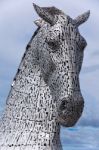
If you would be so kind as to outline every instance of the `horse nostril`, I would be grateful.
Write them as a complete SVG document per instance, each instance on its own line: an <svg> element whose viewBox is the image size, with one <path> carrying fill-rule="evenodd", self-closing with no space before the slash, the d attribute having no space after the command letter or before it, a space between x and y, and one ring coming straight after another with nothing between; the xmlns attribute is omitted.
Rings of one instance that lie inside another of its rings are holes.
<svg viewBox="0 0 99 150"><path fill-rule="evenodd" d="M65 100L67 99L63 100L62 99L61 105L60 103L59 109L62 111L66 109L67 105L68 102Z"/></svg>

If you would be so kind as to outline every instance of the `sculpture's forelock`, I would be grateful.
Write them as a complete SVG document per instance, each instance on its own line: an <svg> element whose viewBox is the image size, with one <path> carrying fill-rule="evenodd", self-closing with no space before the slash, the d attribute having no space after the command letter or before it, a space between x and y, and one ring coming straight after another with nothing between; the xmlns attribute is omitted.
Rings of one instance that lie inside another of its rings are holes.
<svg viewBox="0 0 99 150"><path fill-rule="evenodd" d="M34 21L34 22L38 27L42 27L46 22L41 18Z"/></svg>

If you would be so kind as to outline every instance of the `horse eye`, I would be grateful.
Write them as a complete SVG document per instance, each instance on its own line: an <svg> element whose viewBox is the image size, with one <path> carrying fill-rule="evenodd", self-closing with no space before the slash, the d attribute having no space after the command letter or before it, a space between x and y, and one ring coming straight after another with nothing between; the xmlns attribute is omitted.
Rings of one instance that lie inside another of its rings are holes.
<svg viewBox="0 0 99 150"><path fill-rule="evenodd" d="M60 45L58 41L49 41L51 42L47 42L47 43L50 48L50 50L51 48L54 53L57 49L58 49Z"/></svg>
<svg viewBox="0 0 99 150"><path fill-rule="evenodd" d="M47 42L49 46L54 47L56 47L57 46L57 42Z"/></svg>

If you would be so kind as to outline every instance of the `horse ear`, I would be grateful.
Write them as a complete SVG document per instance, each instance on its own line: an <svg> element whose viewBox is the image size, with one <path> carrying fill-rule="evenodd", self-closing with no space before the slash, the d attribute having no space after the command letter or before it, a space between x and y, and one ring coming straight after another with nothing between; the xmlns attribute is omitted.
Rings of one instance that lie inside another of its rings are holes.
<svg viewBox="0 0 99 150"><path fill-rule="evenodd" d="M76 25L78 26L85 22L86 21L87 21L90 15L90 10L86 12L74 19Z"/></svg>
<svg viewBox="0 0 99 150"><path fill-rule="evenodd" d="M34 8L39 16L44 20L52 25L54 25L56 20L55 19L55 14L59 14L61 11L54 7L40 7L33 3Z"/></svg>

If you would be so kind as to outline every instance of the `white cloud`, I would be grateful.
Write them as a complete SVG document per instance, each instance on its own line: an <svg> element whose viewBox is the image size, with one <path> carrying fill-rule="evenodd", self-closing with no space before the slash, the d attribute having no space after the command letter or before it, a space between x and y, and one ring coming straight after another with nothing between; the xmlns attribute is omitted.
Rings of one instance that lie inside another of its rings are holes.
<svg viewBox="0 0 99 150"><path fill-rule="evenodd" d="M69 129L64 128L62 129L61 136L63 148L64 150L68 149L66 150L98 150L99 144L99 139L98 141L99 134L99 130L98 128L88 127L78 127L74 128L67 128Z"/></svg>

